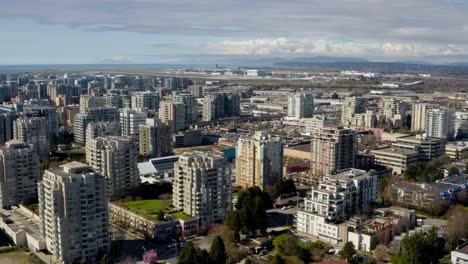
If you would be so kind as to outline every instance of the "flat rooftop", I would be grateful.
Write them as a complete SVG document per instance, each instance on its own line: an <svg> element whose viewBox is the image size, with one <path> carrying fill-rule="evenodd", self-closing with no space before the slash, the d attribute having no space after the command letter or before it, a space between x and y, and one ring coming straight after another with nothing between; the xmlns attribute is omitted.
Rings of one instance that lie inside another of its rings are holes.
<svg viewBox="0 0 468 264"><path fill-rule="evenodd" d="M417 155L420 154L416 151L411 149L396 147L387 147L385 148L384 148L372 150L369 152L376 154L380 154L398 156L402 155L405 156L413 155Z"/></svg>
<svg viewBox="0 0 468 264"><path fill-rule="evenodd" d="M32 217L24 215L18 207L13 206L11 210L0 209L0 213L3 215L4 219L8 219L12 222L6 224L13 230L18 231L23 230L29 234L36 239L39 240L41 239L40 230L40 222Z"/></svg>

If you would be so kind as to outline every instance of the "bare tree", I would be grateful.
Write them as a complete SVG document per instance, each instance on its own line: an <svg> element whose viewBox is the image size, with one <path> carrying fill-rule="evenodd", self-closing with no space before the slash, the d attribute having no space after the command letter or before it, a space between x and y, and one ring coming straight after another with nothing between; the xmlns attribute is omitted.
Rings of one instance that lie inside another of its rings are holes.
<svg viewBox="0 0 468 264"><path fill-rule="evenodd" d="M377 246L373 253L374 256L377 261L382 261L388 257L388 249L387 247L383 245L378 245L380 246Z"/></svg>
<svg viewBox="0 0 468 264"><path fill-rule="evenodd" d="M452 249L459 245L458 244L461 238L465 238L468 237L468 211L465 210L463 206L459 205L450 208L446 216L448 222L445 228L445 232L447 244L447 249Z"/></svg>

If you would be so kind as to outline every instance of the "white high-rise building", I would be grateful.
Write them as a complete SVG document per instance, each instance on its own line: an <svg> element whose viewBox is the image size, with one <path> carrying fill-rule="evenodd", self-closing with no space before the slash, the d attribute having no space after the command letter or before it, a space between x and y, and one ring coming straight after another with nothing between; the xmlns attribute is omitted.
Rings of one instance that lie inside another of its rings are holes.
<svg viewBox="0 0 468 264"><path fill-rule="evenodd" d="M104 122L119 122L119 112L117 108L95 108L93 109L88 109L80 110L80 112L75 115L74 122L74 131L75 141L77 144L86 145L86 130L89 123Z"/></svg>
<svg viewBox="0 0 468 264"><path fill-rule="evenodd" d="M120 132L121 127L119 123L117 122L99 122L95 123L92 123L88 124L88 126L86 130L86 142L87 142L98 137L113 136L120 136L121 134L121 130Z"/></svg>
<svg viewBox="0 0 468 264"><path fill-rule="evenodd" d="M17 140L7 141L5 146L0 146L0 207L4 208L14 205L18 205L21 201L34 198L37 198L37 182L40 177L39 158L36 150L29 145Z"/></svg>
<svg viewBox="0 0 468 264"><path fill-rule="evenodd" d="M242 137L237 141L236 156L236 170L237 174L236 179L236 184L244 188L256 186L263 190L267 187L271 187L282 179L283 171L283 149L282 140L279 138L275 138L263 131L257 131L253 137Z"/></svg>
<svg viewBox="0 0 468 264"><path fill-rule="evenodd" d="M305 93L295 93L293 94L289 94L288 99L288 115L289 117L300 118L309 118L313 116L314 105L313 94Z"/></svg>
<svg viewBox="0 0 468 264"><path fill-rule="evenodd" d="M32 145L39 155L40 160L45 160L49 158L50 145L47 124L47 119L44 117L32 117L30 118L19 118L14 121L14 139Z"/></svg>
<svg viewBox="0 0 468 264"><path fill-rule="evenodd" d="M211 152L204 152L196 151L189 153L185 153L179 156L179 160L174 165L173 199L173 203L176 208L194 217L199 217L200 221L200 225L208 227L214 223L223 223L228 211L232 209L231 167L222 154Z"/></svg>
<svg viewBox="0 0 468 264"><path fill-rule="evenodd" d="M109 136L105 137L100 137L87 141L86 146L86 159L88 164L101 173L101 174L106 180L107 194L111 200L119 199L129 195L132 190L138 186L140 182L137 165L138 161L138 151L135 143L131 137L119 136Z"/></svg>
<svg viewBox="0 0 468 264"><path fill-rule="evenodd" d="M132 109L139 110L144 109L157 111L159 108L159 94L156 92L139 92L131 95L131 101Z"/></svg>
<svg viewBox="0 0 468 264"><path fill-rule="evenodd" d="M45 239L47 250L63 262L68 263L80 262L89 263L98 263L97 256L108 253L111 245L109 233L108 213L105 180L100 174L87 165L77 162L72 162L58 167L45 170L42 181L38 183L39 203L39 208L41 223L41 235Z"/></svg>
<svg viewBox="0 0 468 264"><path fill-rule="evenodd" d="M334 244L342 242L342 237L347 237L347 227L335 223L335 221L344 219L348 215L353 213L376 201L377 195L377 174L372 170L368 172L361 170L351 168L346 170L340 171L334 174L324 176L320 182L318 187L313 188L308 194L300 208L297 212L296 225L298 231L314 235L327 242Z"/></svg>
<svg viewBox="0 0 468 264"><path fill-rule="evenodd" d="M313 117L305 119L304 121L305 127L305 132L309 135L313 135L317 132L323 127L336 126L338 123L336 119L322 115L317 115Z"/></svg>
<svg viewBox="0 0 468 264"><path fill-rule="evenodd" d="M455 132L454 123L454 111L449 109L430 109L426 111L425 124L425 134L429 137L441 138L449 140L453 140Z"/></svg>
<svg viewBox="0 0 468 264"><path fill-rule="evenodd" d="M143 112L138 112L132 109L123 109L120 113L120 118L121 132L122 136L130 136L135 139L134 140L138 141L139 137L139 126L146 123L147 114Z"/></svg>
<svg viewBox="0 0 468 264"><path fill-rule="evenodd" d="M425 126L426 118L426 111L432 107L429 104L425 103L413 103L411 109L412 113L411 114L411 131L422 132L424 131L426 124Z"/></svg>

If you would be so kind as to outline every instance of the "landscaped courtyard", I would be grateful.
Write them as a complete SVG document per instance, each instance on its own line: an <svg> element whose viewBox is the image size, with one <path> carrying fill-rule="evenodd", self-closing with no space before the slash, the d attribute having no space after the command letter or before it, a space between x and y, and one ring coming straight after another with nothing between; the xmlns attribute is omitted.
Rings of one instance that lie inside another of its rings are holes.
<svg viewBox="0 0 468 264"><path fill-rule="evenodd" d="M148 219L156 220L161 213L166 214L171 214L174 218L183 219L188 219L192 217L182 212L178 212L172 205L172 200L153 199L151 200L147 200L125 201L118 201L114 203L129 210Z"/></svg>

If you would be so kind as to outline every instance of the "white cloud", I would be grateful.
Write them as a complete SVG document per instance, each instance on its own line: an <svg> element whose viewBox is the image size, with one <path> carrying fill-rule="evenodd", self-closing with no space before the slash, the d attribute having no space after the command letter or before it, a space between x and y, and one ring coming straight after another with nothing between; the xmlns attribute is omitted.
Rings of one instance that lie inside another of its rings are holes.
<svg viewBox="0 0 468 264"><path fill-rule="evenodd" d="M390 42L380 43L368 43L348 41L339 41L323 39L314 40L296 39L291 39L282 37L273 39L229 40L218 42L212 42L200 46L200 53L215 55L246 56L266 56L270 57L274 56L291 57L304 55L319 56L347 56L383 58L391 58L414 57L436 56L459 55L468 54L467 46L461 49L454 45L435 45L423 43Z"/></svg>

